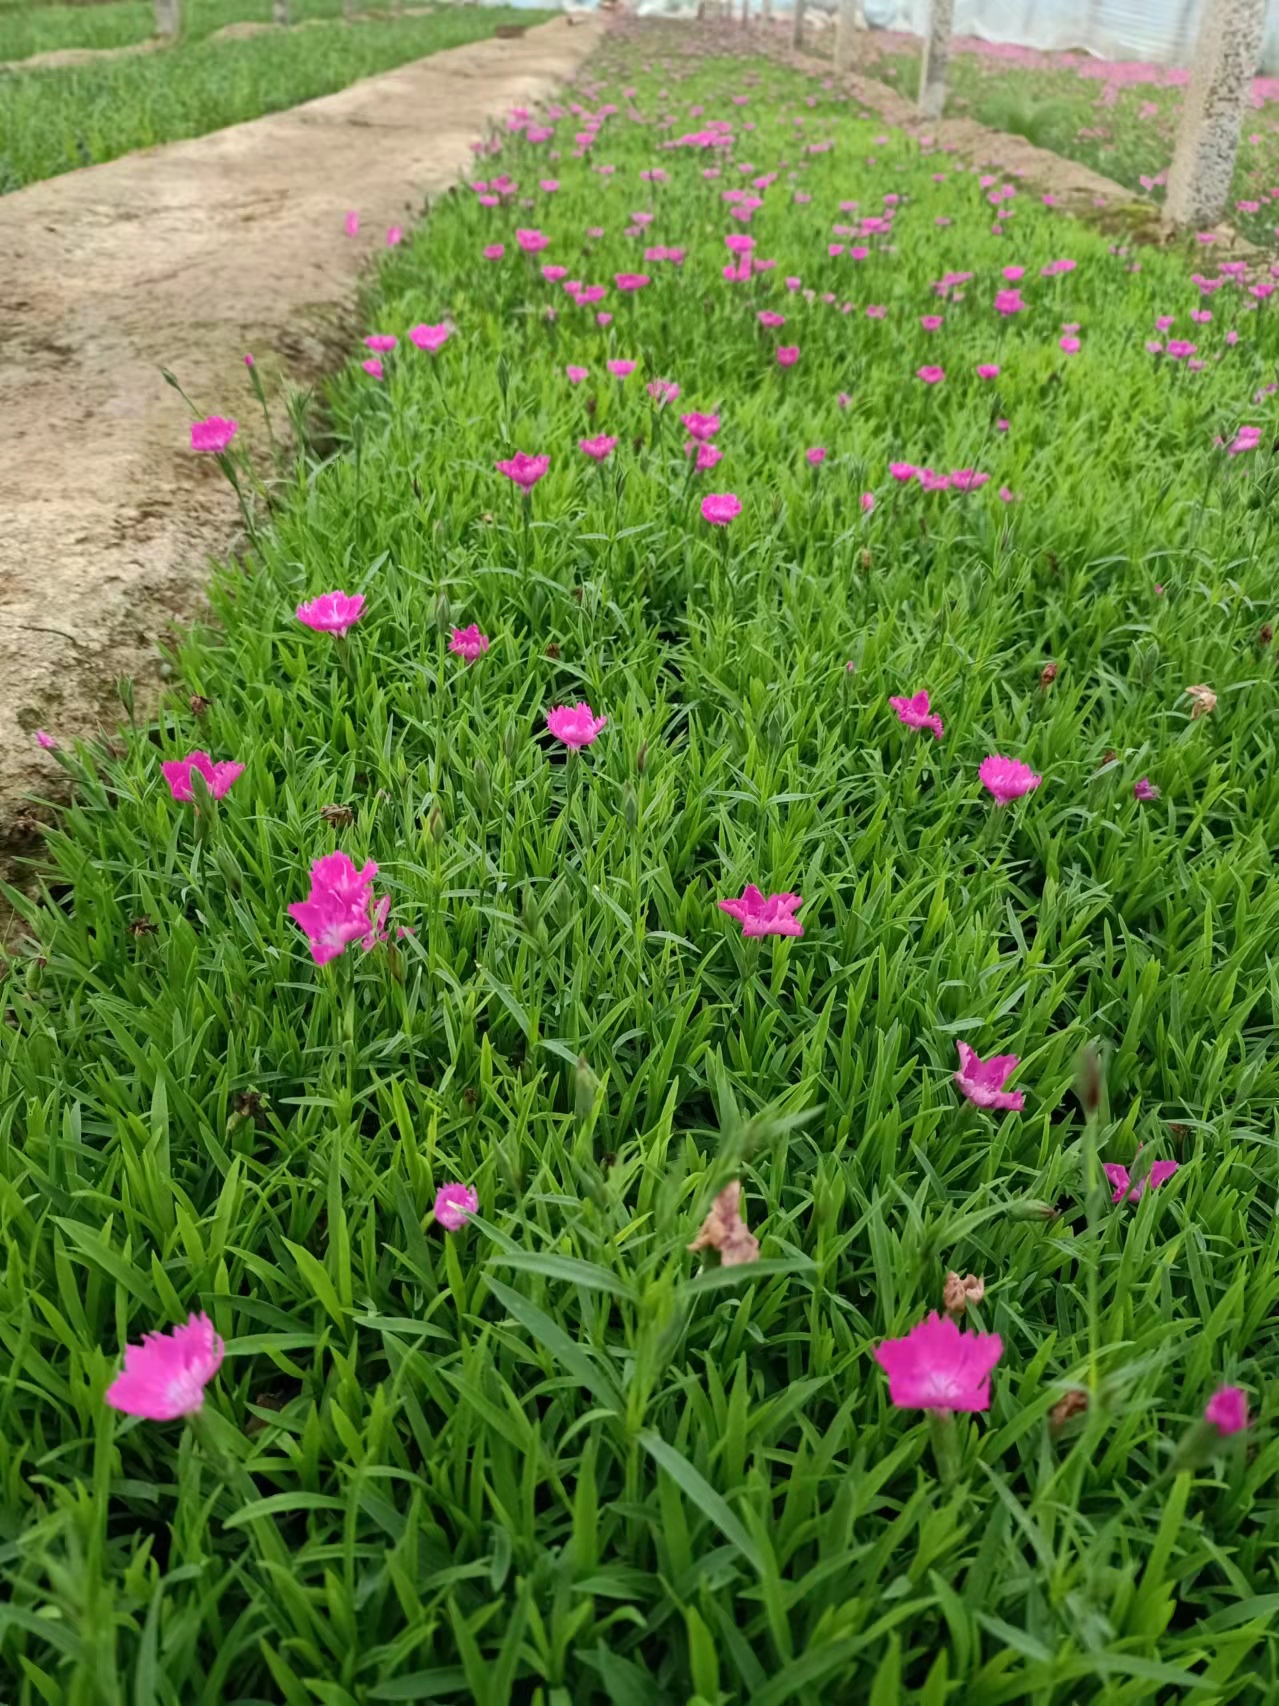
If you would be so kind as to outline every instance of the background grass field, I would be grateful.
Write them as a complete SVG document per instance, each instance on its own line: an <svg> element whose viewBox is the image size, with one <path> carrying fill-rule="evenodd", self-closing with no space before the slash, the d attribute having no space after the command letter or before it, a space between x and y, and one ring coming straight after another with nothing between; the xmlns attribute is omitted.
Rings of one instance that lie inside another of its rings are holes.
<svg viewBox="0 0 1279 1706"><path fill-rule="evenodd" d="M1279 781L1275 761L1272 399L1276 336L1267 307L1232 289L1206 326L1179 257L1125 254L1022 193L1001 236L979 181L790 73L684 52L680 33L628 32L577 97L618 108L581 159L582 112L564 113L550 144L508 138L481 174L510 173L520 194L491 209L463 190L382 266L366 327L401 337L379 383L353 358L249 546L216 580L219 621L184 642L164 714L127 731L123 753L68 752L80 797L49 844L49 904L26 911L40 943L9 967L0 1035L2 1659L18 1702L704 1702L1164 1702L1274 1699L1276 1168ZM874 1348L939 1306L947 1268L983 1273L987 1295L968 1324L1003 1337L990 1415L958 1419L958 1473L939 1481L923 1416L892 1409ZM203 1308L227 1340L226 1362L191 1424L126 1423L103 1405L123 1345ZM316 969L287 914L315 858L337 846L378 863L393 942ZM707 1270L686 1251L719 1185L739 1176L760 1264ZM980 1113L952 1085L957 1040L1021 1057L1022 1114ZM170 799L158 764L198 746L247 765L213 821ZM716 903L749 883L803 894L803 939L746 942ZM1178 1447L1223 1380L1246 1387L1256 1419L1248 1437L1195 1460ZM368 599L344 650L296 623L297 602L339 585ZM1140 1145L1181 1170L1138 1203L1110 1204L1098 1161L1134 1163ZM609 719L596 745L566 761L545 735L545 709L582 698ZM1025 757L1042 787L1000 811L976 782L988 752ZM682 409L718 409L723 462L700 476L683 452ZM989 472L981 490L929 493L891 478L890 461ZM927 686L947 728L941 744L900 726L886 699ZM456 1235L430 1218L439 1185L473 1183L480 1213ZM1201 370L1146 351L1162 313L1200 344ZM1105 1060L1104 1102L1087 1125L1073 1086L1086 1044ZM552 457L528 502L493 467L516 448ZM721 277L732 228L775 264L741 285ZM1002 321L991 305L1006 264L1024 264L1026 313ZM883 210L901 198L862 261L831 230ZM748 227L730 220L722 193L777 171ZM449 628L477 621L493 643L471 669L447 652ZM541 267L611 286L600 308L577 306ZM661 149L714 117L732 127L731 147ZM736 492L744 513L722 531L700 519L704 492ZM402 341L415 322L456 326L434 358ZM198 406L243 415L242 373ZM1261 450L1232 458L1214 441L1262 425ZM602 431L619 443L599 468L576 445ZM1217 709L1192 719L1189 685L1211 685ZM1049 1415L1074 1390L1088 1407L1059 1429ZM537 257L519 253L517 225L551 235ZM683 388L665 409L645 389L660 376ZM639 269L653 282L625 297L612 277Z"/></svg>

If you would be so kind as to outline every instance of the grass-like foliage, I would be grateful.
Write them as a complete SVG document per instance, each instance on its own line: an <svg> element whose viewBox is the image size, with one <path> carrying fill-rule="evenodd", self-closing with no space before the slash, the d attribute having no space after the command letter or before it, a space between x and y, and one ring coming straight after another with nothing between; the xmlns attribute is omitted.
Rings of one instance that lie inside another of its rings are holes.
<svg viewBox="0 0 1279 1706"><path fill-rule="evenodd" d="M88 4L30 4L24 1L0 5L0 60L11 61L33 54L62 49L112 49L140 42L154 35L156 27L155 0L95 0ZM270 22L270 0L182 0L181 25L183 37L199 39L227 25L245 21ZM341 0L290 0L291 21L342 15Z"/></svg>
<svg viewBox="0 0 1279 1706"><path fill-rule="evenodd" d="M492 35L500 24L537 24L540 14L500 7L447 6L429 15L379 19L348 26L339 19L243 39L187 37L171 48L79 66L0 74L0 193L142 148L198 135L295 106L405 62Z"/></svg>
<svg viewBox="0 0 1279 1706"><path fill-rule="evenodd" d="M399 338L374 379L359 348L332 388L328 438L299 455L212 593L220 622L184 642L166 710L117 749L64 751L79 797L50 841L49 904L26 906L39 946L9 967L0 1044L0 1205L6 1242L0 1336L0 1660L13 1702L568 1703L1149 1702L1275 1699L1275 1380L1279 769L1272 642L1277 478L1270 401L1250 402L1275 365L1271 308L1232 283L1194 326L1198 292L1173 256L1123 254L1022 191L995 235L986 185L785 71L693 59L652 69L638 30L580 93L547 142L509 135L476 176L510 175L519 193L458 190L382 268L366 329ZM876 1353L941 1307L948 1270L985 1280L961 1331L1001 1338L986 1414L896 1409ZM105 1403L125 1344L206 1312L226 1357L188 1420L130 1420ZM332 851L375 862L389 940L315 965L288 910ZM981 1110L953 1083L959 1045L1017 1057L1022 1110ZM717 903L750 885L798 897L803 936L749 939ZM720 1189L737 1181L758 1261L688 1252ZM160 769L198 748L245 767L217 801L173 799ZM344 641L298 622L294 607L339 587L366 602ZM1001 808L977 780L988 754L1025 760L1041 785ZM607 724L577 753L550 736L545 712L583 699ZM719 467L697 472L679 415L718 412ZM1228 1438L1199 1418L1221 1386L1243 1388L1252 1424ZM1162 313L1199 343L1202 368L1146 351ZM991 475L969 491L893 479L890 462ZM903 725L887 702L925 689L945 736ZM551 459L527 497L494 467L518 451ZM729 282L725 233L749 234L763 269ZM1024 266L1021 314L994 311L1009 265ZM449 640L474 622L491 645L468 665ZM741 499L726 526L702 520L707 493ZM717 119L722 146L662 149ZM419 323L452 328L433 354L406 339ZM1148 1185L1116 1203L1103 1164ZM730 188L762 198L750 223L731 217ZM608 293L581 304L543 266ZM1259 448L1226 454L1241 424L1265 427ZM598 465L577 444L600 434L618 441Z"/></svg>

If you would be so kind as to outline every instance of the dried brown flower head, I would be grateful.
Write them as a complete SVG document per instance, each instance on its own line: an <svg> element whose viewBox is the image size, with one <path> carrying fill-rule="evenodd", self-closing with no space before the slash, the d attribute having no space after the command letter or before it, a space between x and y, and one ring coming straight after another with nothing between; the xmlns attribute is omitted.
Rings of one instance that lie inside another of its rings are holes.
<svg viewBox="0 0 1279 1706"><path fill-rule="evenodd" d="M724 1266L742 1265L759 1259L759 1243L746 1227L740 1213L741 1181L733 1181L717 1195L696 1239L687 1246L693 1253L710 1247L719 1251Z"/></svg>
<svg viewBox="0 0 1279 1706"><path fill-rule="evenodd" d="M1186 689L1187 696L1192 700L1191 719L1196 720L1213 712L1217 704L1217 695L1207 684L1195 684Z"/></svg>
<svg viewBox="0 0 1279 1706"><path fill-rule="evenodd" d="M336 803L330 803L321 808L319 815L325 822L334 827L346 827L354 821L354 812L348 805Z"/></svg>
<svg viewBox="0 0 1279 1706"><path fill-rule="evenodd" d="M1077 1389L1067 1392L1058 1403L1053 1406L1049 1414L1049 1424L1052 1431L1057 1434L1071 1418L1087 1411L1089 1404L1088 1394L1082 1390Z"/></svg>
<svg viewBox="0 0 1279 1706"><path fill-rule="evenodd" d="M1040 690L1046 692L1056 679L1058 675L1059 667L1056 662L1050 661L1043 668L1040 675Z"/></svg>
<svg viewBox="0 0 1279 1706"><path fill-rule="evenodd" d="M984 1297L984 1278L971 1274L962 1276L954 1271L949 1271L946 1276L943 1294L943 1306L946 1312L954 1320L964 1314L969 1304L980 1304Z"/></svg>

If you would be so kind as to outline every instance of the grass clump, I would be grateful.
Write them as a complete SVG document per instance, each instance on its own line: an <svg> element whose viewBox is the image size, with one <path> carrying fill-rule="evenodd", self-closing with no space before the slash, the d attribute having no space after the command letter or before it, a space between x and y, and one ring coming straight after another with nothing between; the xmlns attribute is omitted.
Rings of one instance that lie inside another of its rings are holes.
<svg viewBox="0 0 1279 1706"><path fill-rule="evenodd" d="M675 55L671 36L631 31L541 143L516 136L382 268L366 324L397 347L356 353L331 390L331 443L299 458L243 557L217 577L218 629L192 633L177 661L183 691L117 755L71 753L79 799L50 843L50 905L27 909L39 947L10 966L0 1047L0 1162L7 1253L0 1330L0 1447L6 1511L0 1650L18 1700L691 1702L1268 1700L1275 1692L1275 1309L1279 776L1273 655L1273 406L1250 402L1277 354L1271 321L1236 290L1199 335L1204 367L1147 353L1154 318L1199 300L1173 257L1130 258L1026 196L1000 236L980 182L788 72ZM894 1407L876 1353L942 1306L949 1272L971 1276L963 1334L1000 1336L988 1412L947 1417ZM226 1356L189 1421L126 1421L105 1404L123 1345L204 1311ZM306 897L313 861L342 849L390 901L386 940L315 966L287 909ZM958 1045L1016 1057L1021 1110L981 1111L954 1084ZM750 885L798 897L803 937L749 939L717 903ZM198 748L246 766L219 802L174 800L159 769ZM343 641L298 623L294 608L338 587L366 603ZM977 782L988 754L1022 758L1043 781L1002 809ZM750 1236L690 1254L714 1200L735 1181ZM550 738L546 711L585 700L607 724L577 753ZM1252 1423L1228 1439L1200 1417L1221 1386L1245 1392ZM719 466L698 472L679 415L718 413ZM902 725L886 701L925 687L945 738ZM551 462L527 496L494 469L519 451ZM726 236L747 234L763 267L726 281ZM888 465L990 475L932 490ZM1001 319L992 302L1015 263L1026 311ZM702 521L702 498L734 493L742 511L723 527ZM1231 457L1213 440L1264 424L1258 449ZM468 665L450 641L473 623L491 643ZM1103 1165L1149 1187L1115 1204ZM749 223L730 216L726 190L761 198ZM408 338L421 325L450 329L430 355ZM598 464L578 441L617 440Z"/></svg>

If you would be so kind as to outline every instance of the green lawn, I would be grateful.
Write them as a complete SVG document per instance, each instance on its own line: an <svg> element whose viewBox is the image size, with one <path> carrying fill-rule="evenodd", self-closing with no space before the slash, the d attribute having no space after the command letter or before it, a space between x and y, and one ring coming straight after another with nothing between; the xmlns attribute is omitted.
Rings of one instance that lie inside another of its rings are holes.
<svg viewBox="0 0 1279 1706"><path fill-rule="evenodd" d="M708 57L686 32L628 28L577 93L605 121L587 159L573 157L587 115L565 115L551 143L512 139L475 174L519 184L497 207L464 190L382 266L366 330L399 337L377 380L354 348L323 427L212 594L221 625L189 636L162 716L105 750L64 751L79 797L52 840L37 946L10 965L0 1046L0 1192L7 1253L0 1323L0 1665L13 1701L362 1706L407 1702L1071 1705L1275 1700L1279 1103L1274 420L1275 325L1232 285L1197 324L1198 292L1173 254L1125 255L1022 190L997 236L987 186L788 72ZM897 1408L876 1353L941 1307L948 1270L985 1279L961 1332L1000 1337L987 1410ZM227 1354L190 1420L131 1420L105 1403L124 1344L208 1313ZM375 865L390 939L316 965L289 910L334 849ZM760 1260L731 1267L688 1251L719 1189L736 1179ZM959 1044L1016 1059L1020 1111L975 1107L954 1083ZM159 766L199 749L245 767L216 810L172 798ZM720 905L749 886L797 897L802 936L749 939ZM294 607L338 587L366 602L344 641L301 625ZM988 755L1025 760L1041 783L1002 808L978 781ZM607 723L571 753L547 731L546 711L582 700ZM719 466L699 473L685 453L683 412L718 413ZM1252 1424L1230 1439L1200 1418L1220 1387L1243 1388ZM927 689L945 739L902 725L888 701ZM446 1183L474 1189L479 1211L448 1232L432 1208ZM518 451L550 459L527 499L494 465ZM243 418L253 405L240 371L200 408ZM726 282L729 234L774 265ZM722 199L776 173L748 225ZM1103 1165L1146 1179L1140 1201L1115 1201ZM475 623L491 645L468 667L449 637ZM405 340L419 323L454 328L434 355ZM725 527L702 519L707 494L741 501ZM579 305L542 267L607 292ZM1015 264L1024 312L995 312ZM1258 449L1226 454L1241 425L1260 428ZM577 447L599 434L617 441L599 465ZM1193 358L1146 350L1193 333Z"/></svg>
<svg viewBox="0 0 1279 1706"><path fill-rule="evenodd" d="M67 48L113 48L144 40L155 33L155 7L151 0L103 0L103 4L69 5L0 4L0 60L17 60L32 54ZM183 35L197 41L226 25L246 20L270 22L270 0L184 0L182 11ZM341 0L292 0L291 19L341 17Z"/></svg>
<svg viewBox="0 0 1279 1706"><path fill-rule="evenodd" d="M366 22L350 28L341 22L238 40L189 40L155 53L65 69L0 74L0 193L141 148L197 135L297 105L413 59L489 36L503 23L537 24L544 15L505 8L457 7L430 15Z"/></svg>

